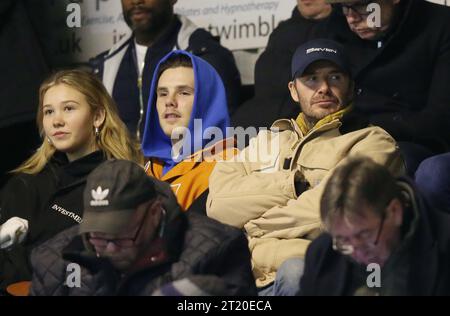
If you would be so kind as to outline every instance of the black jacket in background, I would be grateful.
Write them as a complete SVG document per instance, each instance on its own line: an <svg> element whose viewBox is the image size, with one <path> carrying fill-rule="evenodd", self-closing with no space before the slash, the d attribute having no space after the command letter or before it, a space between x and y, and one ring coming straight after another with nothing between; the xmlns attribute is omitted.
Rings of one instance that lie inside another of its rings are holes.
<svg viewBox="0 0 450 316"><path fill-rule="evenodd" d="M33 248L67 228L77 224L81 221L83 209L83 192L87 175L105 159L102 152L96 152L70 163L66 159L65 154L57 153L40 173L33 175L20 173L12 177L3 190L0 202L0 225L15 216L28 220L29 228L28 235L23 243L14 246L9 250L0 250L0 290L4 290L11 283L31 279L31 274L29 260L30 253Z"/></svg>
<svg viewBox="0 0 450 316"><path fill-rule="evenodd" d="M38 36L31 20L31 5L34 0L1 0L0 5L0 145L2 149L2 163L0 167L0 188L7 179L6 172L15 168L23 161L32 154L32 150L38 146L40 140L35 122L36 113L38 105L38 92L39 86L49 71Z"/></svg>
<svg viewBox="0 0 450 316"><path fill-rule="evenodd" d="M300 113L300 106L292 100L288 87L288 84L291 79L291 59L297 47L318 35L320 20L309 20L301 16L296 6L291 17L287 21L282 21L270 36L266 49L258 59L255 66L255 96L243 104L232 117L233 125L247 127L251 126L260 127L270 127L275 120L282 118L294 118Z"/></svg>
<svg viewBox="0 0 450 316"><path fill-rule="evenodd" d="M381 40L382 47L377 49L378 41L362 40L351 31L339 7L335 8L328 22L326 35L343 44L350 58L356 83L355 107L368 115L372 124L382 127L398 141L412 142L424 145L436 153L448 150L450 143L450 8L421 0L400 1L400 16L385 38Z"/></svg>
<svg viewBox="0 0 450 316"><path fill-rule="evenodd" d="M444 212L430 208L413 188L418 207L419 224L416 228L408 254L410 266L406 281L407 293L404 295L450 295L450 215ZM307 251L304 274L301 281L301 295L310 296L343 296L354 295L354 286L352 279L354 272L360 266L332 249L332 239L329 234L324 233L311 243ZM411 181L407 185L412 188ZM383 287L383 279L381 279L381 287ZM366 277L371 273L367 272Z"/></svg>
<svg viewBox="0 0 450 316"><path fill-rule="evenodd" d="M4 128L19 123L34 120L36 113L38 102L38 88L48 72L48 68L42 52L42 48L30 19L26 1L22 0L2 0L0 4L0 128Z"/></svg>
<svg viewBox="0 0 450 316"><path fill-rule="evenodd" d="M86 251L76 226L63 232L34 250L32 255L33 277L30 295L79 296L91 296L95 295L104 296L116 295L125 296L147 296L177 280L189 280L206 293L213 295L256 295L255 282L251 271L250 256L246 238L240 230L220 223L207 217L190 212L186 214L178 211L164 231L171 236L163 237L168 246L169 261L156 266L148 266L122 277L114 269L108 260L90 255ZM81 265L81 287L68 288L65 284L67 264L75 262ZM192 295L191 290L187 289L183 294L182 290L178 295Z"/></svg>

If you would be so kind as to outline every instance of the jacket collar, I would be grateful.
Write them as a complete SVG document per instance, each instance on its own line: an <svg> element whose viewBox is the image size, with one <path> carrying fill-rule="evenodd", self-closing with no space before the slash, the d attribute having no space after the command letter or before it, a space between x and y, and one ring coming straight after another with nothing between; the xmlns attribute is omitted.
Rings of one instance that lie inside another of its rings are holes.
<svg viewBox="0 0 450 316"><path fill-rule="evenodd" d="M403 191L410 201L410 208L416 218L412 219L405 238L410 238L412 247L410 247L411 268L408 277L408 285L412 295L432 295L438 282L439 264L439 250L436 235L432 228L430 219L434 212L427 206L425 202L420 196L412 180L405 177L398 179L398 183L401 187ZM428 273L423 273L424 261L426 257L426 264ZM414 219L416 222L414 225Z"/></svg>
<svg viewBox="0 0 450 316"><path fill-rule="evenodd" d="M335 128L339 128L342 124L341 121L343 114L348 112L350 110L348 106L345 109L329 115L317 123L311 130L307 131L305 127L300 127L296 120L290 119L280 119L274 122L271 128L272 131L284 131L288 130L294 132L301 138L320 132L327 131ZM301 117L302 113L298 116ZM304 132L306 131L306 135Z"/></svg>
<svg viewBox="0 0 450 316"><path fill-rule="evenodd" d="M50 161L50 165L55 172L57 173L58 179L58 186L59 190L63 190L76 185L80 183L84 182L88 174L94 169L102 162L106 159L104 152L100 151L96 151L94 152L74 161L69 162L65 154L60 152L56 152L53 156ZM57 167L55 171L55 166Z"/></svg>
<svg viewBox="0 0 450 316"><path fill-rule="evenodd" d="M211 162L221 160L226 160L234 156L237 152L235 140L228 138L218 142L213 145L198 151L190 156L187 157L181 162L176 165L165 174L163 175L164 162L157 158L151 158L145 167L145 170L151 169L151 173L163 181L171 182L171 180L186 174L195 168L204 161Z"/></svg>
<svg viewBox="0 0 450 316"><path fill-rule="evenodd" d="M186 19L181 20L179 16L174 15L174 19L170 22L171 24L165 32L154 44L158 45L158 43L166 43L169 38L170 38L180 30L181 24L184 22L190 25L183 25L184 29L188 29L191 30L193 23ZM133 33L130 32L111 47L104 59L107 60L112 58L122 50L126 50L129 45L134 43L135 38ZM191 35L192 31L188 34L184 36Z"/></svg>
<svg viewBox="0 0 450 316"><path fill-rule="evenodd" d="M307 135L310 132L317 129L326 124L336 120L341 120L343 116L351 110L351 105L334 113L332 113L328 115L322 119L317 122L312 128L308 126L308 123L304 114L300 113L296 120L296 122L298 126L302 132L303 135Z"/></svg>

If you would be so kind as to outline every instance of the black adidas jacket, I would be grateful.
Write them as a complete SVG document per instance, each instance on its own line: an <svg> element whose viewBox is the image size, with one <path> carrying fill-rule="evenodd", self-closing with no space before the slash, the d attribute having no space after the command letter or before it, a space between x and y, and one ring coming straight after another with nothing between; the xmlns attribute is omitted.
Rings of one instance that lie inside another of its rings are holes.
<svg viewBox="0 0 450 316"><path fill-rule="evenodd" d="M83 206L83 192L87 175L105 159L102 152L98 151L69 163L65 155L57 152L52 159L40 173L33 175L21 173L11 178L2 191L0 203L0 225L15 216L28 220L29 228L28 235L23 243L15 246L9 250L0 250L0 291L4 291L9 284L24 280L30 280L31 276L29 260L29 256L33 248L65 229L81 222Z"/></svg>

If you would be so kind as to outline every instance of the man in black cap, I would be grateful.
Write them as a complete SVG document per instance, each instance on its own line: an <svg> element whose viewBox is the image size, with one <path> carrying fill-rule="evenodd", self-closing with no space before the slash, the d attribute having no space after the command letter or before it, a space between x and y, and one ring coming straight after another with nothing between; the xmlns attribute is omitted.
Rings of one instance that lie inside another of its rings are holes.
<svg viewBox="0 0 450 316"><path fill-rule="evenodd" d="M320 227L319 203L325 180L346 156L367 155L396 174L403 172L403 164L394 141L391 136L379 127L367 127L367 123L352 114L353 83L347 61L341 46L333 41L318 39L300 46L293 55L291 71L292 77L289 88L292 99L299 104L302 112L296 120L283 119L275 122L270 131L262 131L240 155L240 161L217 163L209 179L210 191L207 204L208 216L246 231L252 255L253 269L260 295L294 295L298 289L304 255L309 242L317 233Z"/></svg>
<svg viewBox="0 0 450 316"><path fill-rule="evenodd" d="M84 194L84 212L82 225L65 231L36 249L32 255L32 265L34 272L30 295L150 295L154 293L160 295L255 295L254 280L251 273L249 252L244 234L238 230L197 214L183 214L169 185L147 176L141 167L132 162L121 160L111 160L104 163L92 172L88 178ZM78 267L79 273L73 272L68 267Z"/></svg>

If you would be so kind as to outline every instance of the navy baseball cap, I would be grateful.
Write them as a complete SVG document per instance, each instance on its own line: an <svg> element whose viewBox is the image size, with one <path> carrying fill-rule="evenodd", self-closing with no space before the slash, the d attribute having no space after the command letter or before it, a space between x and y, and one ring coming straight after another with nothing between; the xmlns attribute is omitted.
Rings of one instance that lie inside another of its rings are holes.
<svg viewBox="0 0 450 316"><path fill-rule="evenodd" d="M322 60L326 60L332 62L351 76L351 72L348 61L345 55L343 46L334 41L326 39L316 39L308 42L298 47L293 56L291 66L292 80L302 75L308 66L317 61Z"/></svg>

